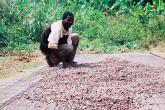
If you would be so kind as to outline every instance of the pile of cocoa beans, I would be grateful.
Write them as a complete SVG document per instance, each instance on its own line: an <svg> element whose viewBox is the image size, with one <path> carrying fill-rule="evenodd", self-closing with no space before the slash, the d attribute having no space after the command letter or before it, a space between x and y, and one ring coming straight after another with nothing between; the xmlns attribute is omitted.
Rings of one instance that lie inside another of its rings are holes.
<svg viewBox="0 0 165 110"><path fill-rule="evenodd" d="M143 97L147 98L152 97L152 94L162 93L165 92L165 81L160 77L160 73L165 72L164 68L155 67L151 67L151 66L133 63L128 61L117 58L109 58L97 63L87 63L81 64L77 67L62 68L58 67L49 68L49 67L36 72L35 74L43 74L43 78L34 86L25 91L24 92L23 98L26 98L28 100L33 100L48 104L53 104L55 107L61 103L67 109L98 109L98 110L103 109L128 110L137 109L143 106L141 95L146 95Z"/></svg>

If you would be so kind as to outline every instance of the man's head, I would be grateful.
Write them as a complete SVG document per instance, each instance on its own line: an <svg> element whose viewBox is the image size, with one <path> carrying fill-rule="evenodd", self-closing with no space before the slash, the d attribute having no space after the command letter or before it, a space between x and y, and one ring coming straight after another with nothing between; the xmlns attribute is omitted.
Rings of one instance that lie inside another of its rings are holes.
<svg viewBox="0 0 165 110"><path fill-rule="evenodd" d="M68 28L69 28L73 25L74 21L74 17L72 13L70 12L66 12L63 14L62 21L63 25L66 30L68 30Z"/></svg>

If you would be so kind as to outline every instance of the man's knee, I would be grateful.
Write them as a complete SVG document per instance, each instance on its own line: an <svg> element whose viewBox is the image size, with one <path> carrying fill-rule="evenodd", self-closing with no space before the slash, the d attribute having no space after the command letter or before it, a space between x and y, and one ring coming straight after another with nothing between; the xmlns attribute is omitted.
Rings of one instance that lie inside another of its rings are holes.
<svg viewBox="0 0 165 110"><path fill-rule="evenodd" d="M79 43L80 37L77 33L73 33L72 35L71 33L72 45L75 47L77 47L78 43Z"/></svg>
<svg viewBox="0 0 165 110"><path fill-rule="evenodd" d="M59 52L63 54L69 54L73 52L74 47L72 45L66 44L62 44L64 45L59 46Z"/></svg>
<svg viewBox="0 0 165 110"><path fill-rule="evenodd" d="M80 36L76 33L72 33L71 36L72 40L73 39L79 40L80 38Z"/></svg>

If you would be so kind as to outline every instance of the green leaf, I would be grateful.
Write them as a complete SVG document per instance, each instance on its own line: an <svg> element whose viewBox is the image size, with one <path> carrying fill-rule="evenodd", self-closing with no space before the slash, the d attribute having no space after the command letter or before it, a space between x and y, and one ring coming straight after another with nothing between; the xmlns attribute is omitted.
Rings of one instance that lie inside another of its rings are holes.
<svg viewBox="0 0 165 110"><path fill-rule="evenodd" d="M137 8L136 13L138 14L145 15L145 13L139 8Z"/></svg>
<svg viewBox="0 0 165 110"><path fill-rule="evenodd" d="M150 3L149 2L146 4L146 8L145 15L149 14L151 9Z"/></svg>
<svg viewBox="0 0 165 110"><path fill-rule="evenodd" d="M159 9L162 10L164 9L164 5L163 0L159 0Z"/></svg>

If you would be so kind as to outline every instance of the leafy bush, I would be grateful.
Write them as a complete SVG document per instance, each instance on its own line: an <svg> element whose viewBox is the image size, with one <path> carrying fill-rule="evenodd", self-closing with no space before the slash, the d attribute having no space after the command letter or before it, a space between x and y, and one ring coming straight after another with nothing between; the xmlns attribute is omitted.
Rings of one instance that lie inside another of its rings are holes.
<svg viewBox="0 0 165 110"><path fill-rule="evenodd" d="M118 51L130 49L149 48L149 44L156 43L162 40L165 40L164 35L165 20L164 19L164 3L160 0L152 5L146 3L142 0L133 0L132 2L129 0L97 0L99 1L91 0L44 0L40 1L38 0L28 1L30 2L19 0L4 0L0 2L0 18L2 19L0 23L0 48L7 50L22 50L31 51L36 48L36 47L40 41L40 38L45 28L55 21L61 19L62 14L66 11L71 11L75 16L75 22L73 26L73 32L77 32L81 37L79 48L82 49L96 50L100 49L106 52L111 53Z"/></svg>
<svg viewBox="0 0 165 110"><path fill-rule="evenodd" d="M109 50L107 50L107 47L110 47L115 45L116 47L118 46L119 47L127 44L128 47L130 49L136 49L140 47L138 46L128 46L129 45L133 45L131 44L136 43L135 45L137 45L137 43L136 41L140 40L144 35L145 37L145 31L143 25L138 23L137 20L129 15L124 15L116 17L113 17L111 21L108 16L106 16L100 11L92 11L88 10L90 11L84 11L80 14L77 16L75 16L76 22L73 29L77 31L75 32L81 33L81 40L85 41L86 43L83 42L82 45L80 42L79 48L88 48L91 50L99 49L103 49L105 52L109 52ZM81 20L82 18L84 23L81 23Z"/></svg>

